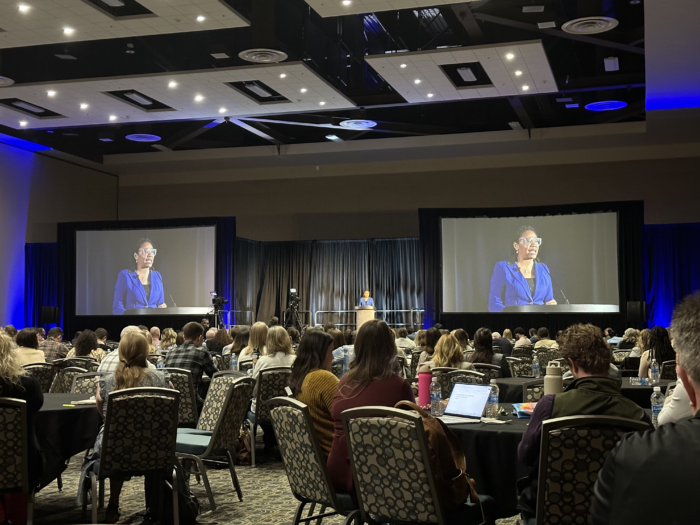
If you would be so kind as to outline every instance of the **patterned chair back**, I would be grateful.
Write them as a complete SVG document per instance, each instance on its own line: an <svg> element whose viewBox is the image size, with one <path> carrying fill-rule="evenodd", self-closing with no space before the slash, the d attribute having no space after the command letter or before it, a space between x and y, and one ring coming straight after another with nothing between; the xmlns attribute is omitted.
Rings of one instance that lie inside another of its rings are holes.
<svg viewBox="0 0 700 525"><path fill-rule="evenodd" d="M613 351L613 362L619 364L623 363L625 358L629 357L631 350L617 350Z"/></svg>
<svg viewBox="0 0 700 525"><path fill-rule="evenodd" d="M539 401L544 394L544 378L540 379L536 379L532 381L529 381L523 384L523 402L535 402Z"/></svg>
<svg viewBox="0 0 700 525"><path fill-rule="evenodd" d="M227 354L225 355L221 355L220 358L222 367L218 369L221 370L230 370L230 368L231 354Z"/></svg>
<svg viewBox="0 0 700 525"><path fill-rule="evenodd" d="M74 379L77 375L87 373L88 370L76 367L67 367L59 370L55 377L50 389L49 393L70 393Z"/></svg>
<svg viewBox="0 0 700 525"><path fill-rule="evenodd" d="M560 366L562 370L562 374L564 374L570 371L570 366L568 361L564 358L555 359L560 363Z"/></svg>
<svg viewBox="0 0 700 525"><path fill-rule="evenodd" d="M49 393L51 387L57 372L58 372L58 368L48 363L35 363L33 364L28 364L23 367L28 373L38 381L41 388L42 393Z"/></svg>
<svg viewBox="0 0 700 525"><path fill-rule="evenodd" d="M289 379L291 375L291 367L276 367L261 370L257 380L258 382L256 396L256 407L255 422L269 420L269 408L266 401L276 397L284 397L287 395L285 390L289 383Z"/></svg>
<svg viewBox="0 0 700 525"><path fill-rule="evenodd" d="M412 378L417 377L417 371L420 358L421 354L426 349L423 347L416 347L411 353L411 358L410 373Z"/></svg>
<svg viewBox="0 0 700 525"><path fill-rule="evenodd" d="M533 345L528 345L526 346L514 347L511 356L519 358L529 358L530 362L532 360L533 350Z"/></svg>
<svg viewBox="0 0 700 525"><path fill-rule="evenodd" d="M542 425L542 435L538 485L538 494L536 524L540 525L560 523L567 521L574 523L588 523L588 513L598 472L602 467L610 452L624 435L630 432L649 430L648 423L622 418L606 416L574 416L547 420Z"/></svg>
<svg viewBox="0 0 700 525"><path fill-rule="evenodd" d="M254 368L254 365L251 360L246 362L238 365L239 367L239 371L245 373L246 373Z"/></svg>
<svg viewBox="0 0 700 525"><path fill-rule="evenodd" d="M289 484L295 498L303 502L312 502L336 509L342 509L342 505L337 504L337 498L328 477L325 454L321 448L310 416L308 406L294 399L281 397L267 401L270 408L270 417L288 478Z"/></svg>
<svg viewBox="0 0 700 525"><path fill-rule="evenodd" d="M125 389L113 392L108 396L98 478L103 480L105 471L135 472L142 473L150 471L164 470L172 466L175 460L175 450L178 421L178 413L181 394L175 390L164 388L148 388Z"/></svg>
<svg viewBox="0 0 700 525"><path fill-rule="evenodd" d="M0 427L2 431L0 435L0 493L9 492L20 490L25 494L29 494L31 489L29 485L28 474L28 457L27 444L29 440L27 432L27 418L26 401L17 399L0 397Z"/></svg>
<svg viewBox="0 0 700 525"><path fill-rule="evenodd" d="M457 371L460 369L449 367L434 367L431 371L433 376L436 378L441 387L442 392L441 393L443 400L447 398L451 393L452 387L450 382L450 378L448 374L451 372Z"/></svg>
<svg viewBox="0 0 700 525"><path fill-rule="evenodd" d="M245 377L225 386L226 393L220 414L213 431L209 446L209 451L220 450L225 450L235 453L239 441L241 425L246 417L255 382L252 378Z"/></svg>
<svg viewBox="0 0 700 525"><path fill-rule="evenodd" d="M670 396L672 396L675 389L677 387L677 383L673 383L673 382L668 384L665 393L665 398L667 398Z"/></svg>
<svg viewBox="0 0 700 525"><path fill-rule="evenodd" d="M479 363L474 363L474 366L477 372L484 374L484 384L489 384L491 379L499 379L502 375L502 371L500 366L496 365L487 364Z"/></svg>
<svg viewBox="0 0 700 525"><path fill-rule="evenodd" d="M510 357L505 357L511 372L511 377L532 376L533 372L532 363L524 360L520 358Z"/></svg>
<svg viewBox="0 0 700 525"><path fill-rule="evenodd" d="M78 374L74 376L70 392L73 393L77 393L95 395L101 375L99 372L89 372L82 374Z"/></svg>
<svg viewBox="0 0 700 525"><path fill-rule="evenodd" d="M342 376L342 368L343 368L342 364L336 364L331 366L331 371L336 377L340 379Z"/></svg>
<svg viewBox="0 0 700 525"><path fill-rule="evenodd" d="M95 371L99 365L95 359L91 357L74 357L70 358L63 359L62 367L74 367L81 368L85 369L89 371ZM95 366L95 370L90 370L94 364Z"/></svg>
<svg viewBox="0 0 700 525"><path fill-rule="evenodd" d="M548 349L543 348L537 350L536 353L540 366L540 370L544 370L549 362L562 358L561 357L559 350L554 348Z"/></svg>
<svg viewBox="0 0 700 525"><path fill-rule="evenodd" d="M661 364L660 369L660 378L670 380L677 380L676 363L675 359L670 361L666 361Z"/></svg>
<svg viewBox="0 0 700 525"><path fill-rule="evenodd" d="M223 408L229 386L244 378L236 375L223 372L217 372L212 379L197 425L197 430L213 431Z"/></svg>
<svg viewBox="0 0 700 525"><path fill-rule="evenodd" d="M457 383L476 384L484 384L484 374L482 373L470 370L462 370L458 369L447 373L447 377L449 381L449 396Z"/></svg>
<svg viewBox="0 0 700 525"><path fill-rule="evenodd" d="M197 402L197 398L191 371L186 369L176 368L165 368L166 372L170 374L170 379L175 389L180 392L179 411L179 425L192 425L196 423L198 417Z"/></svg>
<svg viewBox="0 0 700 525"><path fill-rule="evenodd" d="M351 466L363 523L395 523L400 522L445 524L430 463L426 437L421 418L417 413L397 409L380 407L363 407L344 411L341 415L347 441ZM376 466L381 466L381 475L374 475ZM410 476L407 475L406 465L410 465ZM402 505L388 503L392 500Z"/></svg>
<svg viewBox="0 0 700 525"><path fill-rule="evenodd" d="M151 353L153 354L148 354L147 357L148 362L156 366L158 365L158 360L165 357L162 354L158 353Z"/></svg>

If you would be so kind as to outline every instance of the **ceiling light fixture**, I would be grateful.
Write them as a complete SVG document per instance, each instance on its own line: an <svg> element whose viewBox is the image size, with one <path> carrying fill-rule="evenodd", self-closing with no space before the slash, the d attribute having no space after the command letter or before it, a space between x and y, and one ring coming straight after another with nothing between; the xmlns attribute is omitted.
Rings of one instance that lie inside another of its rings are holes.
<svg viewBox="0 0 700 525"><path fill-rule="evenodd" d="M168 87L171 88L175 88L178 84L178 83L174 81L170 81L168 84Z"/></svg>
<svg viewBox="0 0 700 525"><path fill-rule="evenodd" d="M197 15L196 21L201 22L202 22L206 19L203 15L199 15L198 17Z"/></svg>
<svg viewBox="0 0 700 525"><path fill-rule="evenodd" d="M407 66L407 64L403 63L405 64L400 64L400 68L406 68Z"/></svg>
<svg viewBox="0 0 700 525"><path fill-rule="evenodd" d="M43 108L21 101L17 101L10 103L14 106L24 109L33 113L44 113L45 110Z"/></svg>
<svg viewBox="0 0 700 525"><path fill-rule="evenodd" d="M27 12L30 8L31 7L25 4L20 4L18 7L19 11L25 13L23 12Z"/></svg>
<svg viewBox="0 0 700 525"><path fill-rule="evenodd" d="M509 53L505 55L506 59L511 60L512 60L516 57L515 56L513 53Z"/></svg>
<svg viewBox="0 0 700 525"><path fill-rule="evenodd" d="M319 105L323 106L327 103L325 101L321 101L320 103L319 101Z"/></svg>
<svg viewBox="0 0 700 525"><path fill-rule="evenodd" d="M216 59L228 59L231 57L226 53L222 53L211 53L211 56Z"/></svg>
<svg viewBox="0 0 700 525"><path fill-rule="evenodd" d="M604 59L604 68L606 72L620 71L619 70L619 61L618 57L609 57Z"/></svg>
<svg viewBox="0 0 700 525"><path fill-rule="evenodd" d="M352 1L350 0L343 0L342 4L345 6L348 6L352 4Z"/></svg>
<svg viewBox="0 0 700 525"><path fill-rule="evenodd" d="M470 68L467 67L457 68L457 73L459 74L463 81L468 82L473 82L477 80L477 79L473 72Z"/></svg>
<svg viewBox="0 0 700 525"><path fill-rule="evenodd" d="M161 140L161 137L156 135L150 134L140 134L131 134L124 136L127 140L135 142L156 142Z"/></svg>
<svg viewBox="0 0 700 525"><path fill-rule="evenodd" d="M84 110L88 108L90 106L86 103L81 103L80 105L80 109Z"/></svg>
<svg viewBox="0 0 700 525"><path fill-rule="evenodd" d="M60 59L67 60L77 60L77 58L75 56L65 53L61 54L57 54L53 55Z"/></svg>
<svg viewBox="0 0 700 525"><path fill-rule="evenodd" d="M551 21L547 22L541 22L537 24L539 29L547 29L556 28L557 26L555 21Z"/></svg>
<svg viewBox="0 0 700 525"><path fill-rule="evenodd" d="M307 89L305 88L301 88L300 92L302 93L306 93L307 91Z"/></svg>
<svg viewBox="0 0 700 525"><path fill-rule="evenodd" d="M205 98L201 95L196 95L194 98L194 99L196 102L200 102Z"/></svg>
<svg viewBox="0 0 700 525"><path fill-rule="evenodd" d="M627 103L622 101L603 101L591 103L586 105L585 108L590 111L609 111L621 109L627 107Z"/></svg>
<svg viewBox="0 0 700 525"><path fill-rule="evenodd" d="M221 114L225 113L226 112L226 108L224 107L222 107L217 111Z"/></svg>
<svg viewBox="0 0 700 525"><path fill-rule="evenodd" d="M433 93L428 93L427 96L428 98L432 98L434 96Z"/></svg>
<svg viewBox="0 0 700 525"><path fill-rule="evenodd" d="M56 91L52 90L48 90L47 93L48 96L50 97L54 97L56 95Z"/></svg>
<svg viewBox="0 0 700 525"><path fill-rule="evenodd" d="M103 3L111 7L122 7L126 4L121 0L101 0Z"/></svg>
<svg viewBox="0 0 700 525"><path fill-rule="evenodd" d="M415 83L416 85L421 83L421 80L419 79L415 79L414 81L414 85Z"/></svg>
<svg viewBox="0 0 700 525"><path fill-rule="evenodd" d="M109 121L113 121L117 120L117 116L113 115L110 115L109 117Z"/></svg>
<svg viewBox="0 0 700 525"><path fill-rule="evenodd" d="M344 128L353 129L362 129L373 128L377 126L377 122L369 120L361 119L348 119L348 120L341 121L339 125Z"/></svg>
<svg viewBox="0 0 700 525"><path fill-rule="evenodd" d="M578 108L579 106L579 104L577 103L573 103L569 104L566 104L565 107L568 108Z"/></svg>
<svg viewBox="0 0 700 525"><path fill-rule="evenodd" d="M272 97L272 94L260 86L256 84L245 84L245 88L261 97L266 98Z"/></svg>
<svg viewBox="0 0 700 525"><path fill-rule="evenodd" d="M326 135L326 137L325 138L331 141L338 142L342 142L342 138L341 140L337 135L332 134L330 135Z"/></svg>
<svg viewBox="0 0 700 525"><path fill-rule="evenodd" d="M14 84L14 80L8 77L2 76L0 76L0 88L5 87L7 87Z"/></svg>
<svg viewBox="0 0 700 525"><path fill-rule="evenodd" d="M63 30L64 35L71 35L74 31L75 30L69 27L64 27Z"/></svg>
<svg viewBox="0 0 700 525"><path fill-rule="evenodd" d="M529 86L527 85L523 85L521 89L524 91L528 91L529 90Z"/></svg>
<svg viewBox="0 0 700 525"><path fill-rule="evenodd" d="M599 16L594 17L588 17L571 20L561 26L562 31L572 34L584 34L586 35L602 33L611 30L618 26L619 22L617 19L609 17Z"/></svg>
<svg viewBox="0 0 700 525"><path fill-rule="evenodd" d="M285 73L281 73L283 74L280 74L280 78L282 79L286 78L287 75Z"/></svg>
<svg viewBox="0 0 700 525"><path fill-rule="evenodd" d="M127 47L126 54L135 54L134 46L133 43L127 43Z"/></svg>
<svg viewBox="0 0 700 525"><path fill-rule="evenodd" d="M535 13L544 12L545 6L543 5L534 5L532 6L523 6L522 8L522 12L525 13Z"/></svg>
<svg viewBox="0 0 700 525"><path fill-rule="evenodd" d="M508 123L512 130L522 130L524 129L521 123L516 121L512 122L510 122Z"/></svg>
<svg viewBox="0 0 700 525"><path fill-rule="evenodd" d="M141 105L152 105L153 101L146 97L134 92L128 92L123 94L124 96Z"/></svg>
<svg viewBox="0 0 700 525"><path fill-rule="evenodd" d="M23 127L27 125L28 123L27 121L23 120L24 121L19 121L19 125Z"/></svg>
<svg viewBox="0 0 700 525"><path fill-rule="evenodd" d="M522 75L522 71L518 70L517 70L514 72L515 76L520 76Z"/></svg>

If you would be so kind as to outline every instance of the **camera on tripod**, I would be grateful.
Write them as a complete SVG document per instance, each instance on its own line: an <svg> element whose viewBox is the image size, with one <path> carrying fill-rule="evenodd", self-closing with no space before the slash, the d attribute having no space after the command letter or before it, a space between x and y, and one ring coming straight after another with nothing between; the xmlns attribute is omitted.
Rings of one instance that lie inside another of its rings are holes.
<svg viewBox="0 0 700 525"><path fill-rule="evenodd" d="M300 301L300 299L296 288L290 288L289 293L289 307L292 308L298 308Z"/></svg>
<svg viewBox="0 0 700 525"><path fill-rule="evenodd" d="M216 292L212 291L211 293L212 299L212 304L214 308L215 311L222 310L225 304L227 304L230 302L228 300L224 298L219 296Z"/></svg>

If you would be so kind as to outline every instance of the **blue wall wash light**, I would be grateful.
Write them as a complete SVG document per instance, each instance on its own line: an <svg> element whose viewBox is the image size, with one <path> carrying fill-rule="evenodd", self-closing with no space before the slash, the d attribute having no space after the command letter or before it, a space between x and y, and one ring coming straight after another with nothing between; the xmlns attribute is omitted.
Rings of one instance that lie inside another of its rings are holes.
<svg viewBox="0 0 700 525"><path fill-rule="evenodd" d="M40 151L45 151L52 150L52 148L36 143L12 136L6 134L0 133L0 143L2 143L19 148L24 150L33 152Z"/></svg>
<svg viewBox="0 0 700 525"><path fill-rule="evenodd" d="M586 109L592 111L609 111L621 109L628 106L627 102L620 101L614 101L603 101L591 103L585 106Z"/></svg>
<svg viewBox="0 0 700 525"><path fill-rule="evenodd" d="M128 140L136 142L156 142L161 140L161 137L156 135L150 134L131 134L124 137Z"/></svg>

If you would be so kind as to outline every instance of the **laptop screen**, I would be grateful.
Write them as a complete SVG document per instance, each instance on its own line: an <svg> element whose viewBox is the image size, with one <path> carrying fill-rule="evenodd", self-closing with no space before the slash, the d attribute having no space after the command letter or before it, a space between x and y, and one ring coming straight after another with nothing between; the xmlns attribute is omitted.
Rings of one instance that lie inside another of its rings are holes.
<svg viewBox="0 0 700 525"><path fill-rule="evenodd" d="M445 411L446 415L474 418L481 418L489 396L491 389L490 385L481 385L457 383L454 387Z"/></svg>

